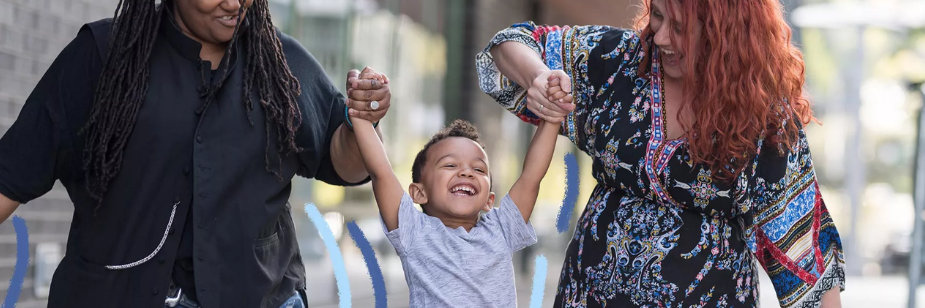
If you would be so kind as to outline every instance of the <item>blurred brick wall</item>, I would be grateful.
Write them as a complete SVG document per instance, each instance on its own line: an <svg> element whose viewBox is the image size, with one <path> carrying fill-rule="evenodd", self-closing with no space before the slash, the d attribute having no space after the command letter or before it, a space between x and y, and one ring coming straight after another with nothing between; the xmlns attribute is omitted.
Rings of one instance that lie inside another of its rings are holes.
<svg viewBox="0 0 925 308"><path fill-rule="evenodd" d="M27 97L58 54L75 36L84 23L112 16L116 4L116 0L0 0L0 134L5 133L15 120ZM60 243L63 252L73 212L73 208L63 187L57 185L50 193L43 197L19 208L14 214L25 219L28 225L30 242L30 265L17 308L46 307L46 300L36 298L33 288L33 265L36 244L44 242ZM16 244L14 229L10 221L0 225L0 294L6 295L15 262Z"/></svg>
<svg viewBox="0 0 925 308"><path fill-rule="evenodd" d="M642 0L538 0L545 5L540 18L545 23L561 25L607 25L627 28L632 27L634 18L641 6Z"/></svg>

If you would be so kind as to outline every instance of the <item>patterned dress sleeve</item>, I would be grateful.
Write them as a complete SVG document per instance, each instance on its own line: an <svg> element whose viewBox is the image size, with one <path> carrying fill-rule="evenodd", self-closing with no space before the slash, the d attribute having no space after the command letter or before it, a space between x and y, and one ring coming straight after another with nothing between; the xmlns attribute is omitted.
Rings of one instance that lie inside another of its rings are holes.
<svg viewBox="0 0 925 308"><path fill-rule="evenodd" d="M523 121L536 125L542 120L526 108L526 99L527 89L507 78L499 71L489 51L493 47L505 42L512 41L521 43L529 47L541 56L546 65L552 70L562 70L570 77L575 99L576 109L563 124L560 133L568 137L581 147L579 140L584 140L580 127L590 112L595 85L603 84L607 78L588 70L600 69L600 64L602 52L596 52L597 57L592 57L592 52L601 42L602 38L609 34L618 38L636 38L633 31L605 26L578 26L574 27L542 26L529 22L514 25L497 33L485 48L476 56L476 63L480 88L509 111L520 117ZM622 51L629 53L628 49Z"/></svg>
<svg viewBox="0 0 925 308"><path fill-rule="evenodd" d="M800 129L798 142L788 151L786 147L781 148L766 146L756 160L753 193L754 206L752 216L753 227L747 230L748 244L770 277L776 291L781 307L819 307L822 295L837 286L844 291L844 258L840 237L821 195L805 134Z"/></svg>

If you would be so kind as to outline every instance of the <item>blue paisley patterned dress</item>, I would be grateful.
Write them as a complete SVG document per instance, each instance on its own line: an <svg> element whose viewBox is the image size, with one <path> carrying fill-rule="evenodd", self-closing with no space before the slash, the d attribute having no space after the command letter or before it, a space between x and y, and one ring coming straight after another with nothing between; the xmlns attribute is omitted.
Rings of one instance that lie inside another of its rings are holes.
<svg viewBox="0 0 925 308"><path fill-rule="evenodd" d="M554 307L757 307L757 269L760 264L772 279L781 307L818 307L822 294L834 287L844 288L844 260L839 235L821 197L804 132L792 150L764 145L756 139L760 151L732 183L714 181L708 168L692 163L684 139L666 140L661 99L658 57L652 57L653 72L647 79L637 72L644 55L638 32L603 26L561 27L522 23L501 31L476 58L481 88L503 106L527 122L535 124L540 120L526 108L526 90L500 74L488 50L501 42L514 41L527 45L540 55L550 69L562 69L571 77L577 108L562 125L561 132L593 159L593 174L597 184L579 220L565 256Z"/></svg>

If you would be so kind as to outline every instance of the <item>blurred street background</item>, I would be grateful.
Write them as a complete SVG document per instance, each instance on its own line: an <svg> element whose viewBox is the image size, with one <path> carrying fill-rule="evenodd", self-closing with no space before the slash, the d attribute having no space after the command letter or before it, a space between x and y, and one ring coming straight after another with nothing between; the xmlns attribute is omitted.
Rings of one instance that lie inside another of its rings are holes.
<svg viewBox="0 0 925 308"><path fill-rule="evenodd" d="M909 307L911 289L918 295L915 307L925 307L925 291L921 291L915 271L921 261L922 235L915 236L916 224L922 224L924 198L915 188L916 183L925 186L925 179L914 181L917 165L919 119L925 93L925 0L782 0L794 31L793 41L804 51L808 89L817 117L824 125L811 124L807 131L822 192L844 242L848 268L847 290L842 295L844 307ZM562 25L605 24L630 28L639 7L639 0L270 0L275 25L301 42L324 67L328 75L342 91L347 70L370 66L390 76L394 103L382 126L390 160L405 187L410 183L412 158L432 134L452 119L461 118L475 122L483 136L492 162L496 193L503 196L519 174L523 157L533 129L505 111L478 89L474 57L498 30L525 20ZM117 0L0 0L0 135L14 122L27 96L60 51L73 39L82 24L112 16ZM347 264L354 307L373 307L373 291L361 254L347 233L344 223L355 219L376 250L387 282L389 307L407 307L407 289L398 258L383 234L370 186L346 189L296 178L290 202L299 214L304 203L317 204L334 230ZM564 234L557 234L554 221L564 194L565 172L561 155L574 150L582 168L580 194L574 217L578 216L594 185L588 156L576 152L566 138L561 138L532 220L540 242L514 256L520 307L529 305L536 255L545 255L549 262L543 307L551 307L565 248L575 224ZM73 209L62 186L15 212L29 223L32 259L17 308L45 307L46 290L55 265L63 255ZM309 282L309 301L312 307L338 307L337 289L328 253L306 214L295 217ZM15 263L16 240L11 223L0 224L0 294L4 294ZM764 277L761 285L762 307L778 307L771 283Z"/></svg>

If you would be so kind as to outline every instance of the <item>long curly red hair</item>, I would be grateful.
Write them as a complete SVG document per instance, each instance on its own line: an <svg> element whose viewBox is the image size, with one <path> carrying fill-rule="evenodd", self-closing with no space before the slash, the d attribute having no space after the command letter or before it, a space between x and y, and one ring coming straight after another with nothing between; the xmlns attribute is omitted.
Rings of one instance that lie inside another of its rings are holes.
<svg viewBox="0 0 925 308"><path fill-rule="evenodd" d="M695 119L681 119L693 161L707 165L716 179L732 181L758 152L757 141L764 133L765 142L779 149L790 149L798 141L800 129L814 119L808 99L804 96L805 68L801 51L791 43L791 30L785 20L779 0L666 0L665 16L671 17L677 8L680 13L680 35L670 35L675 46L684 54L683 101L684 107L692 107ZM636 20L636 30L640 32L647 57L641 64L640 73L650 72L654 31L648 26L652 8L651 0L646 0L640 14ZM694 36L697 21L702 23L700 40L696 41L686 39Z"/></svg>

